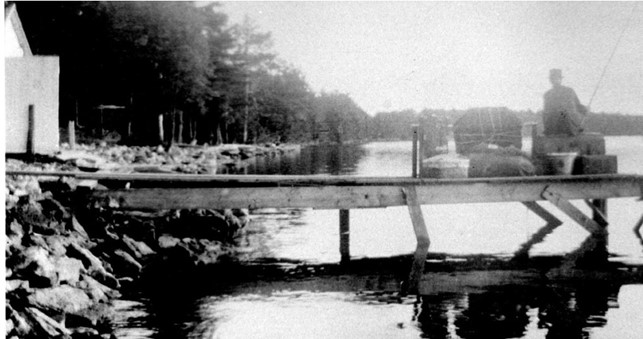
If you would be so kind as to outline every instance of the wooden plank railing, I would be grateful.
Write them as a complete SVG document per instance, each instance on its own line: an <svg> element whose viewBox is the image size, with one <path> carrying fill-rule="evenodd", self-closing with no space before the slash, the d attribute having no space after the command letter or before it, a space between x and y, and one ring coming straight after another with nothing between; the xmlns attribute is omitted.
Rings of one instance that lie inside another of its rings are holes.
<svg viewBox="0 0 643 339"><path fill-rule="evenodd" d="M330 209L375 208L408 205L400 188L415 186L419 204L445 204L540 201L545 199L542 194L547 187L557 190L563 199L603 199L621 197L643 197L643 176L619 174L459 179L420 179L404 177L307 176L261 175L120 174L111 173L8 171L8 175L66 176L80 179L106 181L114 185L113 189L92 191L95 196L109 196L117 200L122 208L130 209L143 208L157 209L202 208L280 208L284 207ZM117 187L125 187L125 183L129 183L129 189Z"/></svg>

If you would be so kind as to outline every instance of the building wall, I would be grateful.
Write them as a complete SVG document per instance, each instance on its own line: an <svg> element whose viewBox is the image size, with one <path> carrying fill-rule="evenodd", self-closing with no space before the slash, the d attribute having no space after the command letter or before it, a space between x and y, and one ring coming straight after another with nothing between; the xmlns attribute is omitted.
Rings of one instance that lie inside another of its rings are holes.
<svg viewBox="0 0 643 339"><path fill-rule="evenodd" d="M26 153L28 126L28 113L29 105L34 105L34 152L41 154L47 154L55 152L59 149L59 58L53 56L39 57L27 57L5 58L5 105L6 153Z"/></svg>
<svg viewBox="0 0 643 339"><path fill-rule="evenodd" d="M5 57L12 57L31 56L32 54L20 20L17 11L15 4L12 4L5 8L5 23L4 48L3 53Z"/></svg>
<svg viewBox="0 0 643 339"><path fill-rule="evenodd" d="M6 27L5 31L4 50L4 57L17 57L24 56L25 52L21 46L19 42L18 37L11 23L9 22L5 23Z"/></svg>

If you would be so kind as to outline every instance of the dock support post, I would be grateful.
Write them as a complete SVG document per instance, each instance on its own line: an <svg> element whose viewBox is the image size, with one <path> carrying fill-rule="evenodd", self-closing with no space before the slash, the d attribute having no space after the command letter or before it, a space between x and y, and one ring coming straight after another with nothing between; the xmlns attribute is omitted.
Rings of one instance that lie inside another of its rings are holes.
<svg viewBox="0 0 643 339"><path fill-rule="evenodd" d="M598 246L601 247L596 249L602 252L604 252L606 256L608 252L608 233L606 228L608 223L607 220L607 199L596 199L591 201L589 205L592 210L593 216L593 220L597 222L601 227L605 229L605 232L597 235L598 239Z"/></svg>
<svg viewBox="0 0 643 339"><path fill-rule="evenodd" d="M341 263L344 264L348 263L350 260L350 232L349 213L349 209L340 209L339 214L340 223L339 227L340 239L340 247Z"/></svg>
<svg viewBox="0 0 643 339"><path fill-rule="evenodd" d="M75 121L73 120L69 120L68 123L68 138L69 144L71 149L74 149L76 144L75 131Z"/></svg>
<svg viewBox="0 0 643 339"><path fill-rule="evenodd" d="M417 125L412 125L413 134L412 139L412 177L417 179L418 175L418 132L419 126Z"/></svg>
<svg viewBox="0 0 643 339"><path fill-rule="evenodd" d="M28 106L28 128L27 133L26 154L29 156L33 156L35 152L35 106L32 104Z"/></svg>
<svg viewBox="0 0 643 339"><path fill-rule="evenodd" d="M411 218L412 223L417 242L415 253L406 291L403 290L404 293L408 292L417 294L418 292L419 282L423 274L429 246L430 246L430 240L425 222L422 213L420 205L418 200L415 186L410 186L402 189L405 198Z"/></svg>
<svg viewBox="0 0 643 339"><path fill-rule="evenodd" d="M428 148L427 141L427 124L426 119L421 118L419 126L418 139L419 139L418 148L418 176L421 177L422 161L427 155L427 146Z"/></svg>

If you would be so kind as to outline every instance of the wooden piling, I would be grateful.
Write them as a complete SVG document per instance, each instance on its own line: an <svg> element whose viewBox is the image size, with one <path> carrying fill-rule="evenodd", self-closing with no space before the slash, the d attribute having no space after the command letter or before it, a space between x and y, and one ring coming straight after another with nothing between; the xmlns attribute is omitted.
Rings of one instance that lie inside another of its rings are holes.
<svg viewBox="0 0 643 339"><path fill-rule="evenodd" d="M591 201L592 208L593 220L603 228L604 232L599 233L594 236L597 238L597 243L594 251L595 256L604 256L607 261L608 247L608 232L607 225L608 227L607 216L607 199L596 199Z"/></svg>
<svg viewBox="0 0 643 339"><path fill-rule="evenodd" d="M76 143L75 132L75 124L74 120L69 120L68 123L68 139L70 147L71 148L73 149L74 148Z"/></svg>
<svg viewBox="0 0 643 339"><path fill-rule="evenodd" d="M35 106L32 104L28 106L28 129L27 133L26 154L30 156L35 154L35 116Z"/></svg>
<svg viewBox="0 0 643 339"><path fill-rule="evenodd" d="M417 124L413 125L412 126L413 133L412 140L412 176L413 178L417 178L418 170L418 131L419 127Z"/></svg>
<svg viewBox="0 0 643 339"><path fill-rule="evenodd" d="M349 213L349 209L339 209L339 217L340 221L339 225L340 241L340 247L341 263L348 263L350 260L350 232Z"/></svg>
<svg viewBox="0 0 643 339"><path fill-rule="evenodd" d="M415 186L408 186L403 189L403 193L405 197L411 218L412 223L417 242L411 270L408 281L408 286L404 292L417 293L420 279L421 279L423 274L429 246L430 246L430 240L425 222L422 213Z"/></svg>
<svg viewBox="0 0 643 339"><path fill-rule="evenodd" d="M421 119L420 121L418 137L419 139L418 152L419 150L418 163L418 175L422 176L421 175L422 160L427 156L427 149L426 151L427 145L427 123L426 119Z"/></svg>

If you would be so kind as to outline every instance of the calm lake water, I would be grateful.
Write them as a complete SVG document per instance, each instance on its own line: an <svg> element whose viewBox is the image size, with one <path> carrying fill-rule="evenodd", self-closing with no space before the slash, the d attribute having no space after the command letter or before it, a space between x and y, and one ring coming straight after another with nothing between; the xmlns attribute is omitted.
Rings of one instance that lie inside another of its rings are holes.
<svg viewBox="0 0 643 339"><path fill-rule="evenodd" d="M247 267L261 267L268 262L306 262L314 269L315 265L339 262L338 211L303 209L266 209L253 211L245 236L240 240L242 267L204 273L197 277L199 288L190 289L187 282L158 281L136 301L119 301L118 338L639 338L643 337L643 285L631 284L625 285L583 282L562 284L540 283L488 287L475 291L438 292L420 297L396 297L397 277L390 275L318 275L314 273L275 276L250 273L250 278L236 280L223 278ZM422 206L432 241L430 251L454 254L485 254L503 256L513 253L544 222L519 203ZM375 142L363 145L306 147L297 155L258 159L241 170L246 173L317 174L368 176L411 176L411 142ZM415 250L415 240L407 207L350 211L351 254L353 258L376 258L409 254ZM643 264L643 247L631 230L643 212L643 203L634 198L610 199L608 207L610 226L609 249L619 262ZM585 239L587 232L549 205L542 204L565 223L534 248L531 255L561 254L573 250ZM607 137L607 153L617 155L619 172L643 174L643 137ZM589 214L589 209L581 202L574 202L577 207Z"/></svg>

